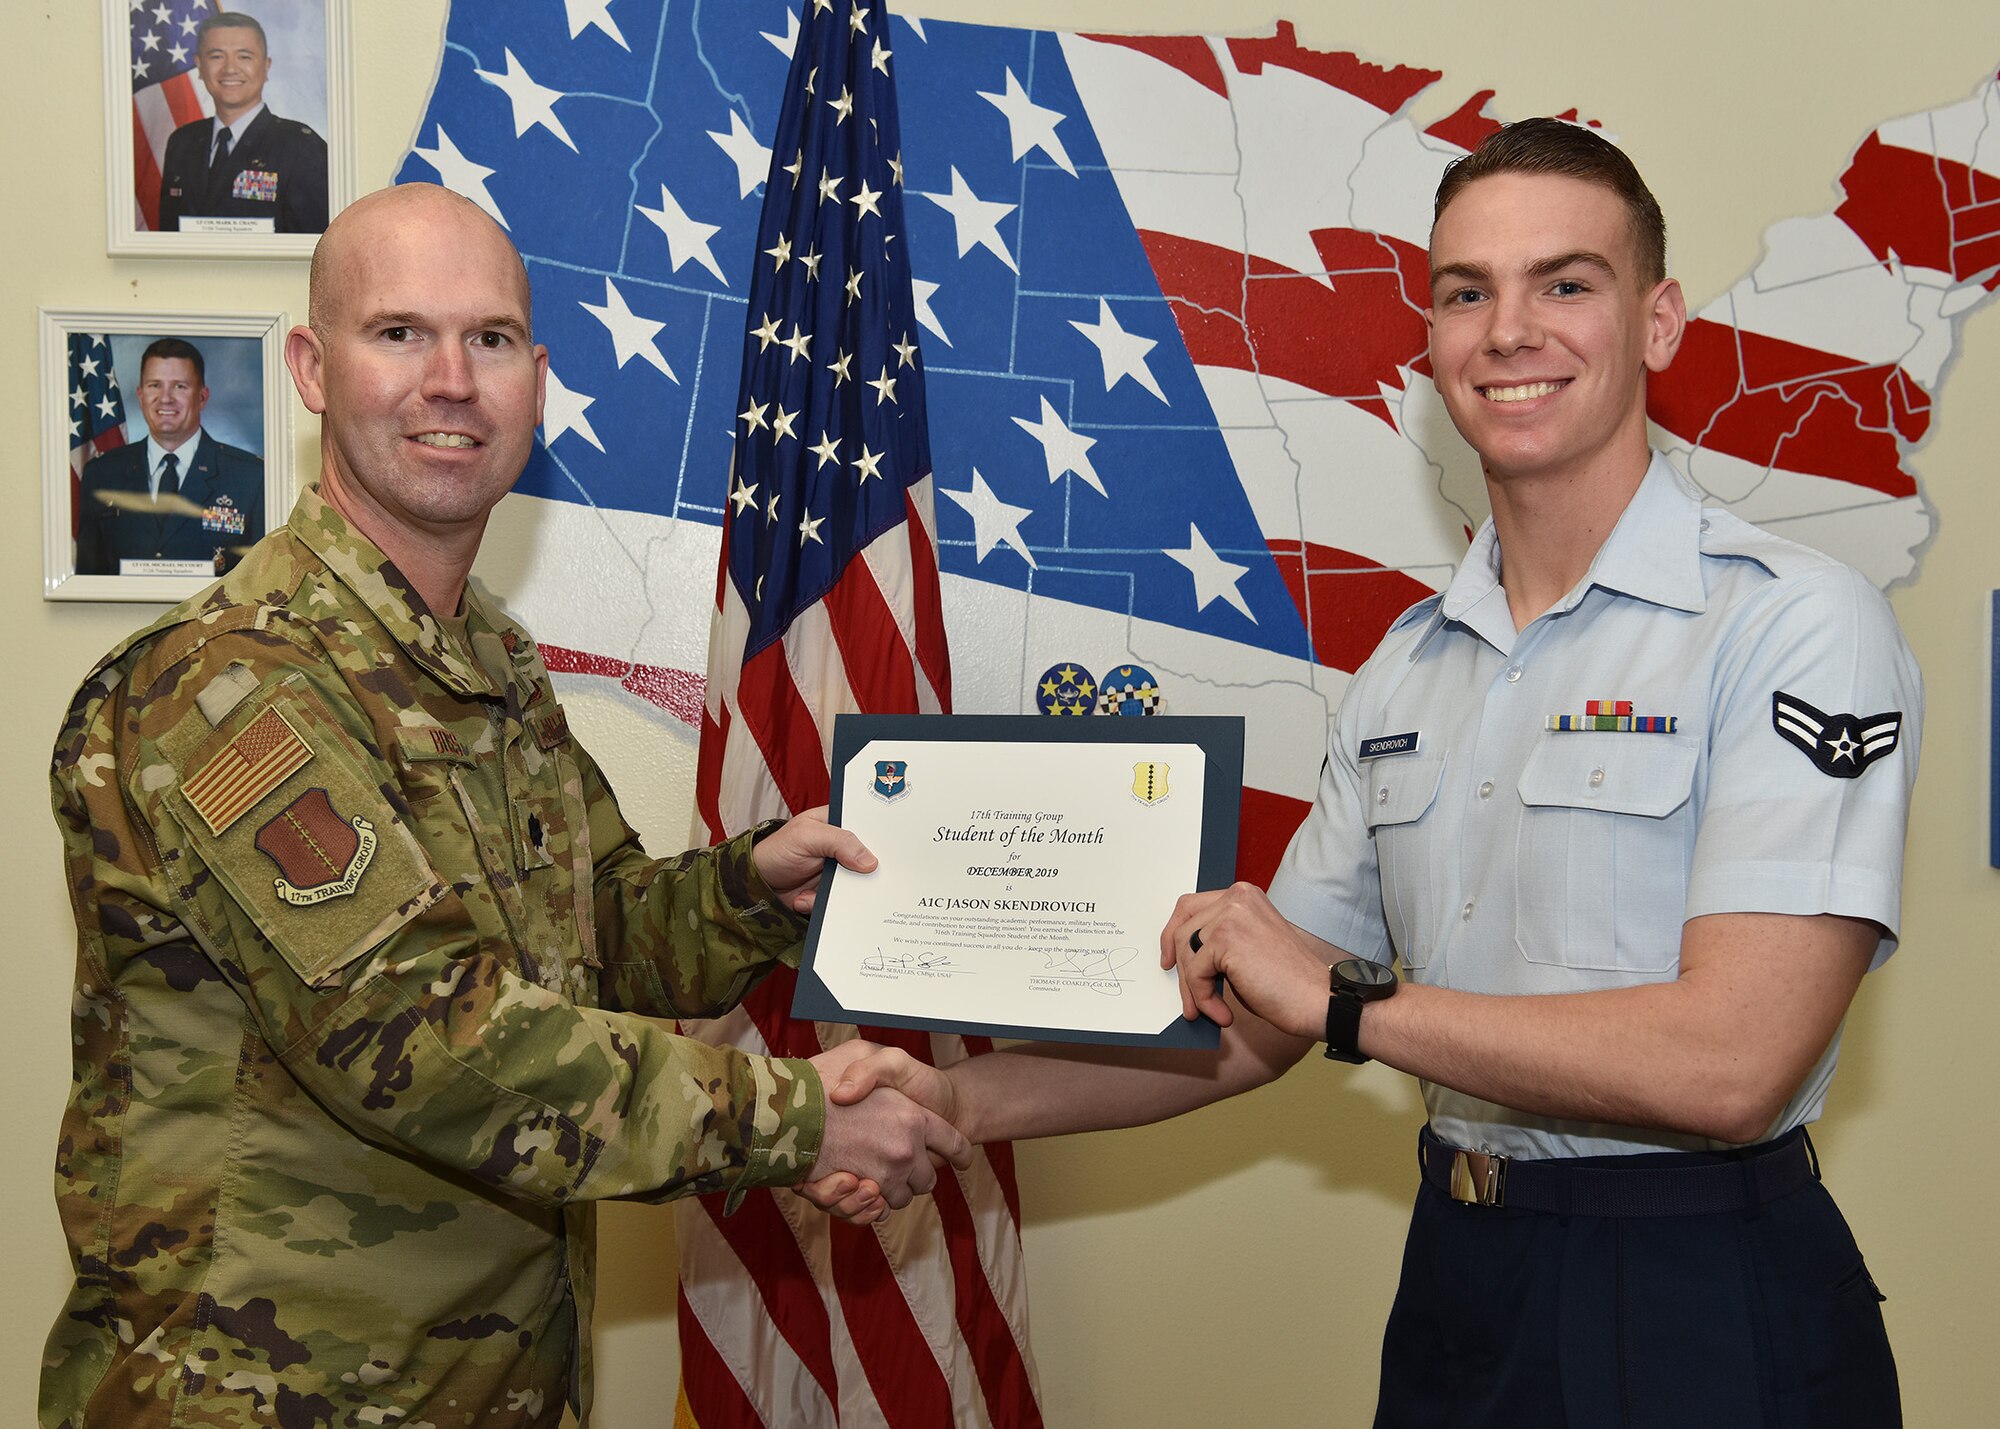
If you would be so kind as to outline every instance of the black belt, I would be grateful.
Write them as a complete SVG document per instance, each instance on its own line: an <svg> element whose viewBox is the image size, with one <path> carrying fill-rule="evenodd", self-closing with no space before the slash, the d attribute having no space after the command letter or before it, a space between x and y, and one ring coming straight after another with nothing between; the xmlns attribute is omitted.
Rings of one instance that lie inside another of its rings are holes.
<svg viewBox="0 0 2000 1429"><path fill-rule="evenodd" d="M1647 1155L1645 1165L1617 1166L1615 1158L1525 1160L1457 1149L1438 1139L1426 1125L1419 1137L1419 1163L1424 1181L1439 1192L1462 1202L1557 1214L1611 1217L1694 1215L1746 1210L1792 1193L1818 1177L1817 1164L1802 1126L1769 1143L1729 1153L1687 1153L1684 1160Z"/></svg>

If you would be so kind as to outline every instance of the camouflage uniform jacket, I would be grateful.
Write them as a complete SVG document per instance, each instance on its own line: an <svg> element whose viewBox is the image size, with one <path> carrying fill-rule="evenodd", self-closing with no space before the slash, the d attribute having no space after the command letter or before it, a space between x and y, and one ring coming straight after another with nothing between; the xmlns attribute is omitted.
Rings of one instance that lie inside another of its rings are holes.
<svg viewBox="0 0 2000 1429"><path fill-rule="evenodd" d="M799 1181L817 1158L825 1104L812 1067L684 1040L637 1016L709 1016L734 1003L776 961L794 961L802 924L772 899L749 857L754 834L662 862L646 858L592 759L572 740L535 644L468 589L465 641L439 623L382 554L311 490L227 579L114 650L80 687L57 743L51 780L79 936L73 1015L74 1077L59 1144L55 1185L76 1279L45 1353L40 1422L73 1426L555 1425L573 1394L587 1423L594 1199L652 1199Z"/></svg>

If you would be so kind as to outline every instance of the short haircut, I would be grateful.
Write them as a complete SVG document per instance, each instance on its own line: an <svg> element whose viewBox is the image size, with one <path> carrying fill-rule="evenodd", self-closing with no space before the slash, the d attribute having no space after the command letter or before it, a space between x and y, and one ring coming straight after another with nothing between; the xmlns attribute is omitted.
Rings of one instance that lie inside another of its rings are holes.
<svg viewBox="0 0 2000 1429"><path fill-rule="evenodd" d="M1446 169L1435 196L1434 225L1461 190L1481 179L1502 174L1549 175L1572 178L1607 188L1621 200L1628 212L1640 284L1649 287L1665 277L1666 229L1659 204L1624 151L1589 128L1554 118L1531 118L1502 127Z"/></svg>
<svg viewBox="0 0 2000 1429"><path fill-rule="evenodd" d="M198 383L205 386L205 362L199 350L186 340L175 337L163 337L152 342L143 352L140 369L140 379L143 383L146 365L156 359L185 359L193 365Z"/></svg>
<svg viewBox="0 0 2000 1429"><path fill-rule="evenodd" d="M260 44L268 56L269 50L268 40L260 22L250 15L236 11L219 11L201 20L196 33L196 50L198 51L203 40L211 30L223 28L246 28L254 31L258 36Z"/></svg>

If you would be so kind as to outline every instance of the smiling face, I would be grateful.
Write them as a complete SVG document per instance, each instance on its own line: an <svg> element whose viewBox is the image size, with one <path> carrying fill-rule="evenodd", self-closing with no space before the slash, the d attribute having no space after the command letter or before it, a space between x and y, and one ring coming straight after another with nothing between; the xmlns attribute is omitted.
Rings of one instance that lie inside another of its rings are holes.
<svg viewBox="0 0 2000 1429"><path fill-rule="evenodd" d="M214 102L218 117L227 125L260 102L272 66L262 38L254 28L216 25L200 36L196 59L200 76Z"/></svg>
<svg viewBox="0 0 2000 1429"><path fill-rule="evenodd" d="M164 449L175 450L198 430L209 393L190 359L178 357L154 357L144 361L138 392L139 404L153 439Z"/></svg>
<svg viewBox="0 0 2000 1429"><path fill-rule="evenodd" d="M1490 481L1546 474L1574 479L1646 464L1645 374L1666 368L1678 346L1686 315L1677 283L1667 280L1641 286L1629 212L1613 190L1583 180L1553 175L1502 173L1475 180L1456 195L1436 222L1432 237L1431 365L1438 390L1457 429L1480 456Z"/></svg>
<svg viewBox="0 0 2000 1429"><path fill-rule="evenodd" d="M322 415L323 493L388 551L404 537L422 544L477 538L491 509L511 488L527 462L541 410L547 352L530 341L528 288L519 258L500 229L473 205L444 189L412 186L380 192L347 209L328 230L314 265L313 328L295 328L288 337L287 358L307 408Z"/></svg>

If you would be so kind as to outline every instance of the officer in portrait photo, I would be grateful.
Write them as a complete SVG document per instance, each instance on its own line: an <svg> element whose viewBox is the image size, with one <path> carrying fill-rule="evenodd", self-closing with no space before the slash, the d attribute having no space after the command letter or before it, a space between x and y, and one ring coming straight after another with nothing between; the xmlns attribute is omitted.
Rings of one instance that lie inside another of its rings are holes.
<svg viewBox="0 0 2000 1429"><path fill-rule="evenodd" d="M113 369L127 384L127 411L136 406L144 421L144 432L129 431L126 442L92 459L83 467L76 516L76 572L81 575L161 575L210 577L224 574L264 530L263 399L259 343L248 338L203 338L207 351L174 336L119 335L111 339ZM226 399L211 403L211 379Z"/></svg>
<svg viewBox="0 0 2000 1429"><path fill-rule="evenodd" d="M132 11L135 116L141 138L134 157L140 223L157 231L219 235L241 233L315 234L325 230L329 215L326 57L324 0L268 0L255 12L210 8L203 0L170 0L156 7Z"/></svg>

